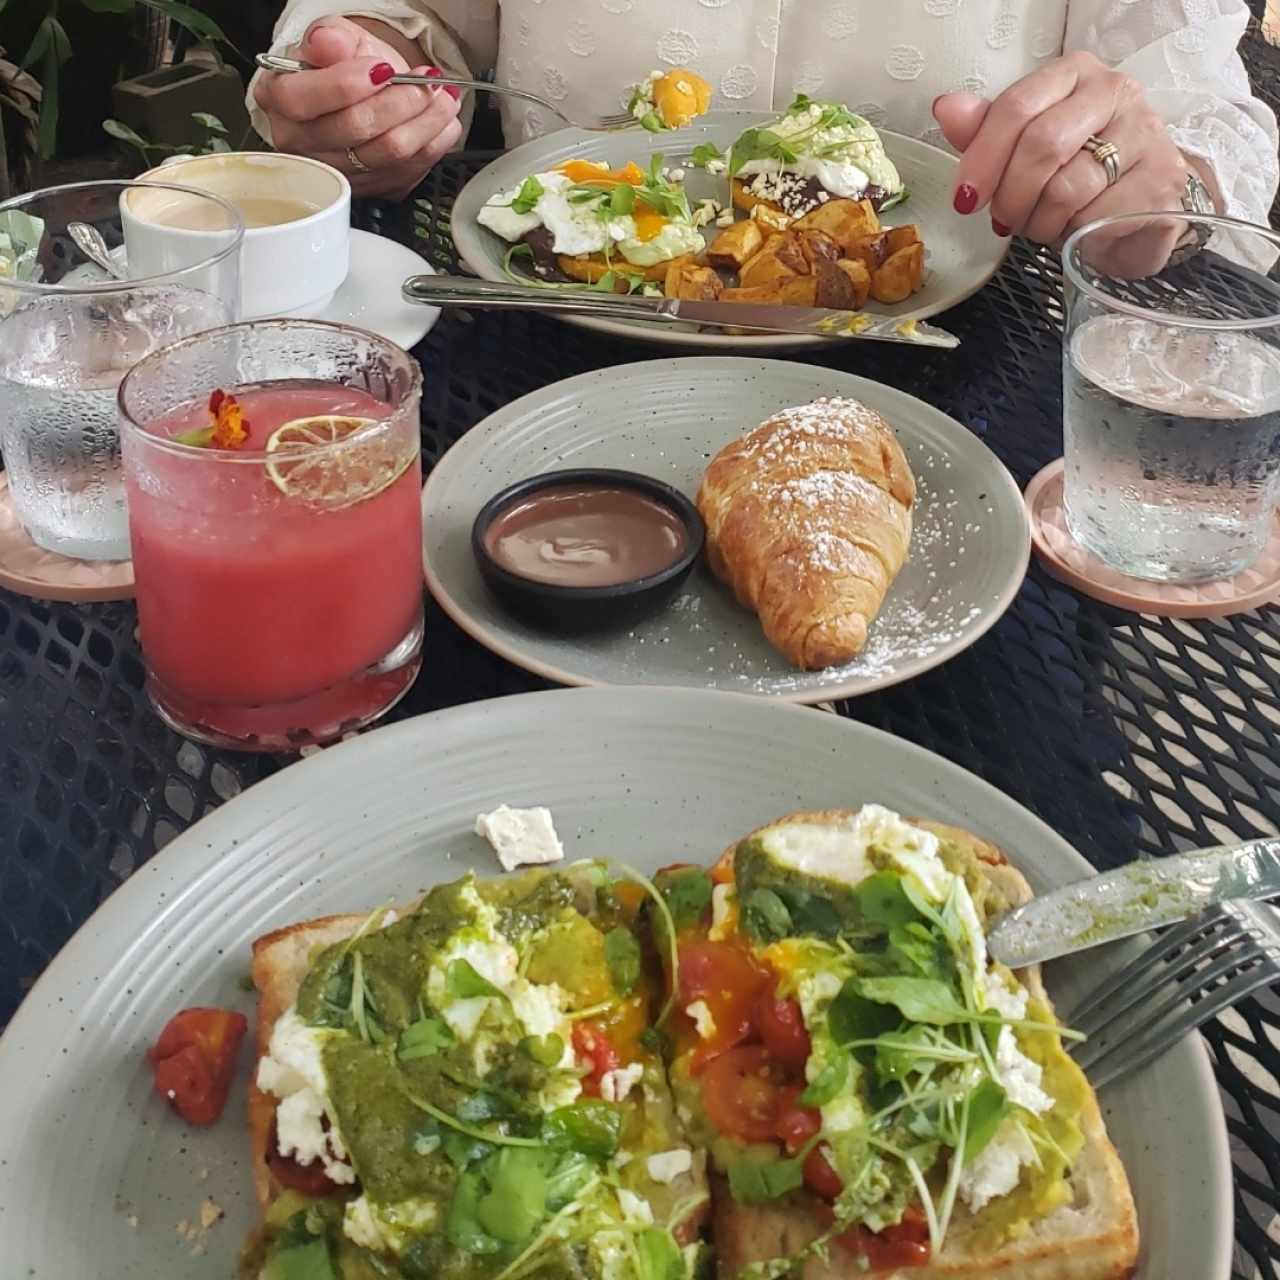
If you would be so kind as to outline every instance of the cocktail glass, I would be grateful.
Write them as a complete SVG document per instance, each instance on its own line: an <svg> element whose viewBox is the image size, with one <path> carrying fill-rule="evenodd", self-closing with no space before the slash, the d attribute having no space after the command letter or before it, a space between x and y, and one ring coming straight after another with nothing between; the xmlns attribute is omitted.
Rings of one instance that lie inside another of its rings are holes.
<svg viewBox="0 0 1280 1280"><path fill-rule="evenodd" d="M333 740L379 718L405 693L419 670L423 625L421 552L419 367L401 348L368 332L315 321L280 319L229 326L180 341L142 360L120 385L119 405L141 639L151 700L164 721L198 741L253 750L288 750ZM211 396L225 424L238 415L245 439L235 448L212 432Z"/></svg>

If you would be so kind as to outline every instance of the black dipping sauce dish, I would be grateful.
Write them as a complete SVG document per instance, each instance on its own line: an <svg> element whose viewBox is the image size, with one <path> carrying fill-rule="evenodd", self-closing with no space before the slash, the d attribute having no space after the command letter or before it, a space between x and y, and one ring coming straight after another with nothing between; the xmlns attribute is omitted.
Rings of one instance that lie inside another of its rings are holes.
<svg viewBox="0 0 1280 1280"><path fill-rule="evenodd" d="M640 473L604 468L579 468L540 474L506 488L487 501L472 523L471 547L484 582L510 611L533 625L555 632L576 633L625 627L658 612L674 598L703 550L706 528L693 502L673 487Z"/></svg>

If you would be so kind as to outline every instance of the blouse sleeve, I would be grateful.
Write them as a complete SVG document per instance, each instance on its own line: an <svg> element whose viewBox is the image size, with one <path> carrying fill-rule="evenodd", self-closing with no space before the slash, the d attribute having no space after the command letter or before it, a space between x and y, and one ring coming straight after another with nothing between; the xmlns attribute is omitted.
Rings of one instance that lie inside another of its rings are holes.
<svg viewBox="0 0 1280 1280"><path fill-rule="evenodd" d="M1250 16L1244 0L1150 0L1117 4L1116 0L1070 0L1064 46L1067 51L1086 50L1144 84L1153 109L1165 119L1174 140L1183 152L1206 162L1213 171L1226 203L1225 214L1266 226L1280 171L1276 117L1253 95L1237 48Z"/></svg>
<svg viewBox="0 0 1280 1280"><path fill-rule="evenodd" d="M493 66L496 55L499 0L393 0L295 0L288 0L274 29L270 52L289 56L300 43L309 26L324 17L368 18L384 22L423 47L425 62L449 74L472 78ZM269 125L253 94L261 70L250 79L246 100L252 124L265 141L271 142ZM465 136L473 110L472 93L463 97L462 122Z"/></svg>

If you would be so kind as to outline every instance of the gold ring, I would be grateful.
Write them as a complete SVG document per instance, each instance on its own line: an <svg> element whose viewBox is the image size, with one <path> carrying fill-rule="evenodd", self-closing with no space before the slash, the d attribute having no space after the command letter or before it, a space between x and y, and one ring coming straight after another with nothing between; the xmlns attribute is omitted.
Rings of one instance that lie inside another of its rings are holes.
<svg viewBox="0 0 1280 1280"><path fill-rule="evenodd" d="M1119 148L1113 143L1091 134L1086 141L1083 149L1091 154L1094 160L1103 165L1108 186L1114 185L1120 179Z"/></svg>
<svg viewBox="0 0 1280 1280"><path fill-rule="evenodd" d="M354 148L348 147L346 150L346 155L352 170L356 174L366 174L370 172L369 168L358 156Z"/></svg>

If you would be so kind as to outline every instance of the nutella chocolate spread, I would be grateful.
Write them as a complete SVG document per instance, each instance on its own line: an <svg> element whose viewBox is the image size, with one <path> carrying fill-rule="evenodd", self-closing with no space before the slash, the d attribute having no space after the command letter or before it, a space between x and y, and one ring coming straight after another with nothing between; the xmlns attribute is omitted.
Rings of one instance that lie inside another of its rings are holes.
<svg viewBox="0 0 1280 1280"><path fill-rule="evenodd" d="M491 522L484 535L484 546L495 562L508 571L534 581L565 586L600 587L628 582L657 573L676 561L688 545L687 531L676 512L642 492L620 487L571 484L545 488L509 506Z"/></svg>

